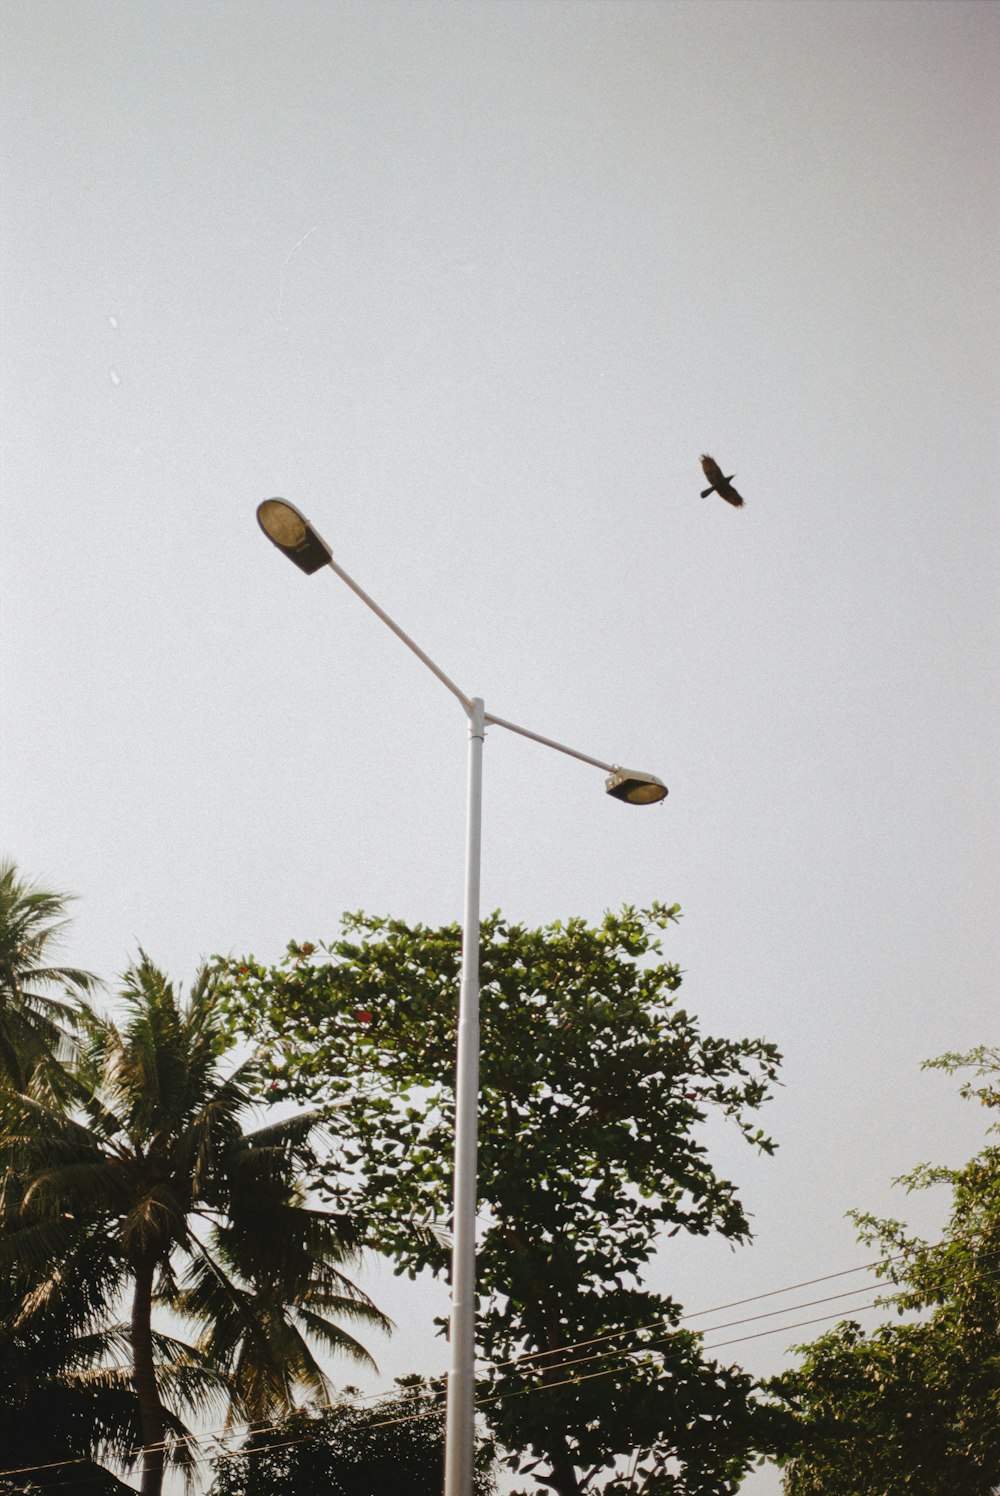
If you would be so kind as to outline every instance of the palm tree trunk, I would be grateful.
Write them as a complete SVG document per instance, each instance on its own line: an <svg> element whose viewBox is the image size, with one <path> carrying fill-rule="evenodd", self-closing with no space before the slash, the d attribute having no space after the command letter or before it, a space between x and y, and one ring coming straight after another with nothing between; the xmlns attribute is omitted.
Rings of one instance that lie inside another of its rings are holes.
<svg viewBox="0 0 1000 1496"><path fill-rule="evenodd" d="M141 1496L161 1496L164 1470L164 1419L155 1377L151 1320L152 1292L155 1269L154 1260L148 1259L136 1264L131 1319L131 1339L133 1362L133 1380L138 1401L143 1444L143 1458Z"/></svg>

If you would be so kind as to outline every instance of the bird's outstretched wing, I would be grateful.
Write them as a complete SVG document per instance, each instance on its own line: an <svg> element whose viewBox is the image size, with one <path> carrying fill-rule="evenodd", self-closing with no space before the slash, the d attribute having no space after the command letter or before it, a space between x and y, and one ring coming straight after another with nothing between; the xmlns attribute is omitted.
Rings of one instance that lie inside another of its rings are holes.
<svg viewBox="0 0 1000 1496"><path fill-rule="evenodd" d="M742 497L729 482L724 481L715 489L723 499L735 507L743 507L744 501Z"/></svg>
<svg viewBox="0 0 1000 1496"><path fill-rule="evenodd" d="M706 477L713 487L725 482L723 473L716 461L710 456L706 455L702 455L701 464Z"/></svg>

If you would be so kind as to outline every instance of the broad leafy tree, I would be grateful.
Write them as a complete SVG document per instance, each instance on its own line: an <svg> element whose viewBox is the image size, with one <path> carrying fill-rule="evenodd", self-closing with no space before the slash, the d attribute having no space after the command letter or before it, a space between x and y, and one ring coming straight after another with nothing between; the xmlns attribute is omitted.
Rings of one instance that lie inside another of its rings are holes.
<svg viewBox="0 0 1000 1496"><path fill-rule="evenodd" d="M313 1347L370 1359L342 1322L385 1324L384 1318L340 1270L353 1255L353 1234L347 1217L309 1204L300 1180L317 1161L311 1142L319 1118L305 1112L246 1130L258 1075L255 1060L228 1065L215 976L202 971L186 1001L145 956L126 975L120 999L125 1015L121 1025L84 1005L79 1012L79 1054L73 1068L74 1107L62 1107L45 1094L0 1092L0 1136L4 1190L0 1220L0 1274L10 1274L21 1297L15 1319L22 1337L61 1325L67 1338L108 1326L111 1309L124 1291L131 1305L125 1335L142 1441L142 1496L160 1492L171 1419L168 1393L213 1384L227 1387L236 1417L262 1423L290 1409L297 1394L327 1395L328 1384ZM199 1342L169 1367L159 1353L153 1318L156 1303L167 1305L201 1330Z"/></svg>
<svg viewBox="0 0 1000 1496"><path fill-rule="evenodd" d="M239 1452L216 1460L216 1479L209 1496L315 1496L319 1491L329 1496L440 1496L443 1481L444 1415L442 1395L417 1378L403 1378L395 1395L373 1402L345 1392L332 1407L303 1409L276 1425L250 1435ZM472 1496L489 1496L494 1490L492 1447L487 1439L478 1441Z"/></svg>
<svg viewBox="0 0 1000 1496"><path fill-rule="evenodd" d="M733 1184L713 1169L700 1125L711 1112L731 1120L755 1149L773 1149L754 1119L776 1075L779 1053L762 1039L711 1039L676 999L682 973L662 957L660 938L679 911L656 905L606 916L595 928L578 919L533 930L492 916L483 926L480 1144L479 1351L489 1365L479 1382L483 1414L516 1463L562 1496L592 1490L688 1493L733 1491L751 1461L755 1409L750 1378L705 1359L696 1336L679 1328L680 1305L642 1288L642 1273L666 1233L720 1234L735 1244L749 1239L748 1220ZM329 1199L365 1212L368 1238L407 1272L447 1273L459 932L358 915L346 917L342 938L327 947L292 944L286 960L271 969L249 959L228 964L228 1003L235 1029L269 1051L271 1094L330 1102L338 1139L324 1179Z"/></svg>
<svg viewBox="0 0 1000 1496"><path fill-rule="evenodd" d="M75 968L52 964L52 953L65 928L70 895L46 890L20 875L13 861L0 860L0 1083L23 1091L35 1069L53 1055L67 1053L75 1016L74 996L89 992L96 985L93 975Z"/></svg>
<svg viewBox="0 0 1000 1496"><path fill-rule="evenodd" d="M908 1496L917 1490L925 1496L990 1496L1000 1483L1000 1150L992 1143L961 1169L922 1166L900 1181L909 1190L941 1185L951 1190L951 1215L941 1240L930 1244L911 1235L902 1223L855 1213L862 1241L886 1254L879 1273L895 1287L885 1300L900 1313L921 1316L906 1323L890 1322L868 1333L849 1320L804 1348L802 1366L778 1378L772 1386L782 1405L794 1414L795 1424L784 1462L784 1487L789 1496ZM949 1054L929 1064L950 1071L971 1069L961 1094L1000 1111L1000 1050L981 1048L966 1055Z"/></svg>

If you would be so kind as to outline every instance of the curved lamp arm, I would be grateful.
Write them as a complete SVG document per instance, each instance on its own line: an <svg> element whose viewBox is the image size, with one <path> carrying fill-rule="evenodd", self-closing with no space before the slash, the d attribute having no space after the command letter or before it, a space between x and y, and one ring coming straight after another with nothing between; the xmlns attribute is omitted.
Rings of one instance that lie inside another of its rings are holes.
<svg viewBox="0 0 1000 1496"><path fill-rule="evenodd" d="M310 575L326 566L330 567L365 604L421 661L458 700L469 717L473 717L473 702L416 643L334 559L330 548L308 520L292 505L280 497L262 501L257 510L258 523L268 539L303 571ZM659 778L641 771L625 770L492 714L484 714L485 724L498 726L604 770L609 776L605 782L607 794L631 804L657 803L666 798L667 788Z"/></svg>

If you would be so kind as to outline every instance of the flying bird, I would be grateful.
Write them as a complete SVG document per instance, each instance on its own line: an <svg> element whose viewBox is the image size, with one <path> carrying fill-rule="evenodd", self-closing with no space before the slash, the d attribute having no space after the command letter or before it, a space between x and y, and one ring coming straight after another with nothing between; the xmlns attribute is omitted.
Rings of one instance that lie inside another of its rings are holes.
<svg viewBox="0 0 1000 1496"><path fill-rule="evenodd" d="M724 476L722 470L712 456L702 454L701 463L705 476L710 480L710 487L700 493L703 499L714 492L735 507L742 507L744 503L742 496L732 487L732 479L735 475Z"/></svg>

